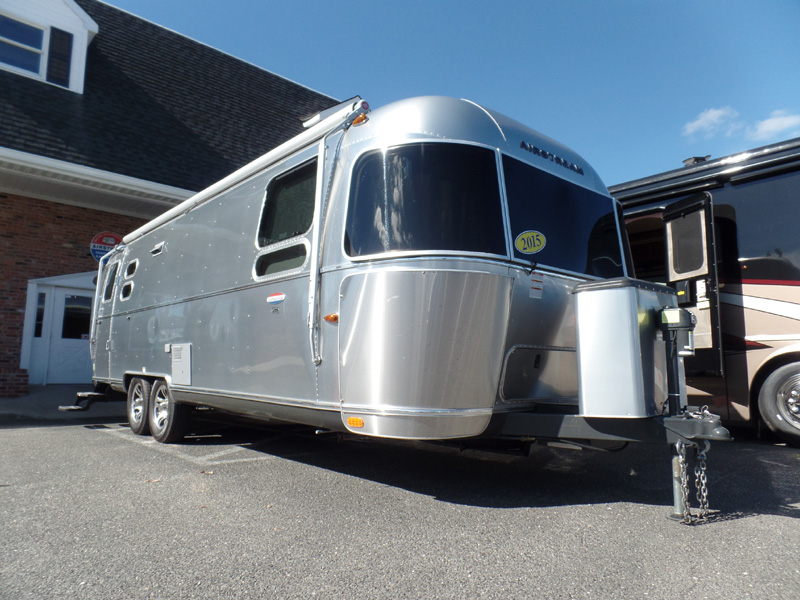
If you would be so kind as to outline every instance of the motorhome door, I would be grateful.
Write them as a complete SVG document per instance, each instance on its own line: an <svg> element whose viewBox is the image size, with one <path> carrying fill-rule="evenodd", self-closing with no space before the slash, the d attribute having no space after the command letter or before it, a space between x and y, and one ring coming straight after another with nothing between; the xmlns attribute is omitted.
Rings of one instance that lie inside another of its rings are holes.
<svg viewBox="0 0 800 600"><path fill-rule="evenodd" d="M698 321L694 333L696 353L694 357L687 357L685 363L687 376L723 376L723 370L716 253L711 193L700 193L668 206L663 214L668 283L677 290L679 304L692 312Z"/></svg>

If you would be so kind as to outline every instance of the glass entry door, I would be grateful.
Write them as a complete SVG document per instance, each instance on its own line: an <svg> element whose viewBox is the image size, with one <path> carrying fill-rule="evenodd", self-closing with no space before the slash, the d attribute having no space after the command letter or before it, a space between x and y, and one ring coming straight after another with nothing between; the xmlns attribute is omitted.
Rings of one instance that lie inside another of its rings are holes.
<svg viewBox="0 0 800 600"><path fill-rule="evenodd" d="M91 361L89 353L89 337L91 322L91 312L93 297L90 291L58 287L53 289L54 297L53 318L50 330L50 343L47 373L47 384L82 383L91 383L92 375Z"/></svg>

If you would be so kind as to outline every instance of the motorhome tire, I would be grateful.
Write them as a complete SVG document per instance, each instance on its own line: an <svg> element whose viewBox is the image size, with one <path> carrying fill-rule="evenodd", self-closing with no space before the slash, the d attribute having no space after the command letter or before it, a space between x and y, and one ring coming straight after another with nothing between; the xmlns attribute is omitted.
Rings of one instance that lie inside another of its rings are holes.
<svg viewBox="0 0 800 600"><path fill-rule="evenodd" d="M800 447L800 361L782 366L769 375L765 381L759 393L759 411L766 425L781 439L792 446Z"/></svg>
<svg viewBox="0 0 800 600"><path fill-rule="evenodd" d="M149 433L148 410L151 391L151 385L149 381L139 378L133 378L129 384L127 394L127 416L130 428L133 433L137 435L145 435Z"/></svg>
<svg viewBox="0 0 800 600"><path fill-rule="evenodd" d="M165 380L157 380L152 387L148 413L149 426L153 437L156 441L163 443L173 443L181 440L184 436L188 418L188 410L186 406L176 403Z"/></svg>

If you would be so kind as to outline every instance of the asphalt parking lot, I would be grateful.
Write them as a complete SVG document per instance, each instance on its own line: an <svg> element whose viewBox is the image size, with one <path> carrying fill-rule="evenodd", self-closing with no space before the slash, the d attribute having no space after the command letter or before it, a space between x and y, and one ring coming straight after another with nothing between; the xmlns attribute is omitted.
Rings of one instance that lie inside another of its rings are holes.
<svg viewBox="0 0 800 600"><path fill-rule="evenodd" d="M425 444L363 440L289 426L263 428L198 421L184 444L166 446L129 432L121 403L75 414L32 414L0 399L0 598L147 598L694 598L797 598L800 592L800 450L743 435L735 443L713 445L708 457L711 519L691 528L668 520L672 501L669 448L633 445L615 454L535 446L529 458Z"/></svg>

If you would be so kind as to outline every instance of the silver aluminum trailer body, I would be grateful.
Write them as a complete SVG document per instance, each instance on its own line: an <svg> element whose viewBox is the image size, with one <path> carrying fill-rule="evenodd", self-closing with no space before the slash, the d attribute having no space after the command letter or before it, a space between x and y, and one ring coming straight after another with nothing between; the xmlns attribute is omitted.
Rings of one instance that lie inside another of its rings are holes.
<svg viewBox="0 0 800 600"><path fill-rule="evenodd" d="M401 101L371 112L358 98L322 116L304 133L126 237L101 265L91 336L96 385L128 392L132 423L144 413L163 440L163 424L188 405L202 405L246 415L382 437L414 439L443 439L482 436L654 440L722 437L715 425L696 418L685 428L679 423L686 392L677 384L668 390L670 355L657 326L661 307L677 305L670 289L629 281L620 227L621 212L592 168L575 152L509 118L465 100L429 96ZM592 322L611 319L599 329Z"/></svg>

